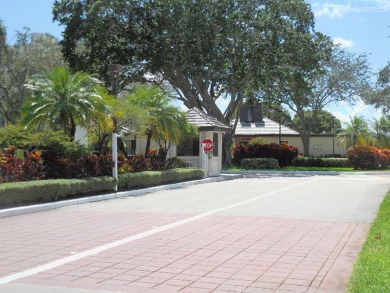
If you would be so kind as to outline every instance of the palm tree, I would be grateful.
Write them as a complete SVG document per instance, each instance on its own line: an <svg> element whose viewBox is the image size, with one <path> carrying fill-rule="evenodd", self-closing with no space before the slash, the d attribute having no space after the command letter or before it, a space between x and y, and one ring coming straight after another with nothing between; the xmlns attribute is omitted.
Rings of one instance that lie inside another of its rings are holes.
<svg viewBox="0 0 390 293"><path fill-rule="evenodd" d="M349 147L356 147L357 144L367 144L369 137L368 125L367 124L363 117L355 116L352 118L350 118L350 122L344 122L343 125L344 126L339 133L338 136L340 143L345 143Z"/></svg>
<svg viewBox="0 0 390 293"><path fill-rule="evenodd" d="M77 125L88 128L91 122L104 117L109 112L111 98L101 84L101 82L89 74L80 72L72 73L69 68L63 67L56 67L44 76L37 77L29 81L25 86L30 91L31 95L26 101L22 109L22 124L28 128L33 127L37 127L48 126L55 129L62 129L67 136L74 140Z"/></svg>
<svg viewBox="0 0 390 293"><path fill-rule="evenodd" d="M187 123L185 114L176 107L171 105L171 97L159 87L146 85L142 85L135 87L130 95L128 95L127 100L131 103L145 110L147 117L147 124L146 131L147 141L145 151L145 156L148 156L152 137L158 142L160 148L167 152L171 145L175 143L179 143L182 137L188 133L194 133L193 127Z"/></svg>
<svg viewBox="0 0 390 293"><path fill-rule="evenodd" d="M378 121L378 119L374 119L371 124L372 129L372 133L371 133L375 141L375 144L377 147L388 148L390 147L390 115L386 116L382 116Z"/></svg>

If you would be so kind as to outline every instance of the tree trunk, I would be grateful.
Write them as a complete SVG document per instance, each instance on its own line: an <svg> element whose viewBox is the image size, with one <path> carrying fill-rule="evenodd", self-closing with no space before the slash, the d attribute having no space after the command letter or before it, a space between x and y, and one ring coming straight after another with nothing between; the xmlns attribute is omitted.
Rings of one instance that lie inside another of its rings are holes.
<svg viewBox="0 0 390 293"><path fill-rule="evenodd" d="M301 134L301 138L303 146L303 155L306 157L310 156L310 133L302 132Z"/></svg>
<svg viewBox="0 0 390 293"><path fill-rule="evenodd" d="M73 118L71 116L70 119L70 130L69 128L70 132L69 134L70 136L72 141L76 140L75 139L76 129L76 124Z"/></svg>
<svg viewBox="0 0 390 293"><path fill-rule="evenodd" d="M147 135L147 139L145 151L145 157L149 157L149 153L151 142L152 135L152 131L151 130L147 130L146 133Z"/></svg>
<svg viewBox="0 0 390 293"><path fill-rule="evenodd" d="M228 168L232 166L231 149L231 148L233 141L233 137L232 133L226 133L223 137L223 167Z"/></svg>

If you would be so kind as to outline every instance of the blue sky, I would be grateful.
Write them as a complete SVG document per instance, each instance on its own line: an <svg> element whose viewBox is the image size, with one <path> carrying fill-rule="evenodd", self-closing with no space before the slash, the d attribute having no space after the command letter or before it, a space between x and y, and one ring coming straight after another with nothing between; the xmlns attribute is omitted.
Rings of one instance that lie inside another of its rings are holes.
<svg viewBox="0 0 390 293"><path fill-rule="evenodd" d="M307 2L311 4L316 17L316 30L324 33L332 37L334 41L339 43L352 52L357 53L361 53L365 52L369 54L369 60L374 71L377 71L386 65L390 58L390 0L308 0ZM56 23L52 23L52 7L54 0L0 0L0 17L6 25L8 34L8 42L12 43L15 39L16 30L22 30L23 27L29 27L32 32L46 32L55 36L56 38L61 39L62 28ZM342 104L329 109L338 118L344 121L348 121L350 116L361 115L368 119L379 116L378 112L360 102L358 102L355 106L351 106Z"/></svg>

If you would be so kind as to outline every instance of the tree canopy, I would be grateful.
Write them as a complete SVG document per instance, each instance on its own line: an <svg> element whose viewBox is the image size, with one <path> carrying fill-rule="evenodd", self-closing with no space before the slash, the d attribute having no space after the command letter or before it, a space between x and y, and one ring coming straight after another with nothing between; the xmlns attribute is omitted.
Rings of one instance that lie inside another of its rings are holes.
<svg viewBox="0 0 390 293"><path fill-rule="evenodd" d="M16 124L19 120L21 108L27 95L27 91L24 85L30 77L35 74L42 74L55 67L64 65L64 61L59 45L52 36L45 34L38 38L32 39L33 35L27 27L17 33L17 40L15 45L5 45L2 49L0 43L0 115L10 123Z"/></svg>
<svg viewBox="0 0 390 293"><path fill-rule="evenodd" d="M313 111L305 111L305 123L310 124L310 130L312 134L335 134L339 132L341 128L341 121L333 116L330 112L324 110L320 110L317 115L316 121L313 118ZM293 120L295 125L301 125L302 123L299 116L295 115Z"/></svg>
<svg viewBox="0 0 390 293"><path fill-rule="evenodd" d="M368 63L366 54L354 54L346 51L336 46L333 48L332 53L329 59L323 59L320 63L320 67L307 74L287 74L275 84L275 90L267 93L266 98L272 100L271 104L277 105L285 109L287 113L293 113L285 117L290 120L290 125L300 133L304 148L304 155L309 155L310 137L322 111L327 106L341 102L353 103L357 98L365 95L370 87L370 82L371 72Z"/></svg>
<svg viewBox="0 0 390 293"><path fill-rule="evenodd" d="M65 26L64 38L62 42L64 55L72 67L79 70L90 70L107 76L107 63L116 63L125 65L125 77L145 77L145 73L150 73L157 79L169 82L176 91L178 98L189 108L196 107L226 123L234 119L238 109L249 89L258 89L273 84L276 77L286 74L293 68L295 72L310 72L319 66L319 61L323 59L328 52L329 39L320 33L314 31L314 18L309 5L304 0L222 0L218 1L206 0L197 1L187 0L158 0L134 1L108 0L94 1L82 0L76 1L56 0L53 9L54 19ZM227 109L220 109L216 103L221 99L227 99ZM231 141L223 144L228 154Z"/></svg>
<svg viewBox="0 0 390 293"><path fill-rule="evenodd" d="M368 92L364 97L365 102L374 106L379 109L381 109L384 114L390 114L390 64L387 64L384 68L379 71L378 77L375 86L373 90Z"/></svg>

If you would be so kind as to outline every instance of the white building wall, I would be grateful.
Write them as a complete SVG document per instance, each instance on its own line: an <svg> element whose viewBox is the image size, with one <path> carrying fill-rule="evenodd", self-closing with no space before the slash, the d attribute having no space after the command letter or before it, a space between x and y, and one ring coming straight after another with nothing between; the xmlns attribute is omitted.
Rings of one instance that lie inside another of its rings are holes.
<svg viewBox="0 0 390 293"><path fill-rule="evenodd" d="M333 155L333 137L325 136L317 137L319 136L312 136L310 140L310 145L309 154L312 156L322 156ZM282 142L286 142L290 145L298 148L299 154L303 154L303 145L300 137L294 136L283 136L282 134L281 139ZM346 147L339 144L337 138L335 138L334 143L334 154L339 155L346 155ZM256 136L262 139L268 143L272 143L279 144L279 136ZM245 143L249 141L255 137L248 137L240 136L235 138L235 145L239 145L241 143Z"/></svg>
<svg viewBox="0 0 390 293"><path fill-rule="evenodd" d="M80 126L76 126L75 141L81 144L82 145L87 146L89 145L88 136L88 132L86 128Z"/></svg>

